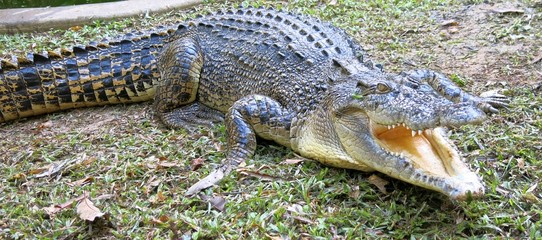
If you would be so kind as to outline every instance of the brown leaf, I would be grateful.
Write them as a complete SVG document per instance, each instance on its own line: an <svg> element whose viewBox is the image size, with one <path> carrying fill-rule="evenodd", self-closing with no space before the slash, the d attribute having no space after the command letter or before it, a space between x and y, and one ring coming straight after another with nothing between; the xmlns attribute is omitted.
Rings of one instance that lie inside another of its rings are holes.
<svg viewBox="0 0 542 240"><path fill-rule="evenodd" d="M94 177L90 176L73 182L67 183L67 185L72 187L81 186L91 183L94 181Z"/></svg>
<svg viewBox="0 0 542 240"><path fill-rule="evenodd" d="M166 168L175 167L179 165L178 162L164 161L167 160L167 157L157 157L153 155L151 155L145 159L147 163L146 166L151 169L155 169Z"/></svg>
<svg viewBox="0 0 542 240"><path fill-rule="evenodd" d="M80 218L84 220L93 221L95 220L95 218L104 216L104 213L99 210L87 197L84 197L77 205L77 212Z"/></svg>
<svg viewBox="0 0 542 240"><path fill-rule="evenodd" d="M159 217L159 219L160 221L165 223L169 221L169 217L167 215L163 215Z"/></svg>
<svg viewBox="0 0 542 240"><path fill-rule="evenodd" d="M89 158L88 158L81 162L80 165L82 165L86 166L92 163L97 160L95 157L91 157Z"/></svg>
<svg viewBox="0 0 542 240"><path fill-rule="evenodd" d="M286 238L281 237L283 236L277 235L265 235L271 240L283 240Z"/></svg>
<svg viewBox="0 0 542 240"><path fill-rule="evenodd" d="M41 208L49 215L52 216L57 213L69 207L71 207L74 202L79 201L84 198L85 198L85 195L83 195L76 198L71 199L61 204L55 204L48 207Z"/></svg>
<svg viewBox="0 0 542 240"><path fill-rule="evenodd" d="M101 195L99 196L94 198L95 200L110 199L115 197L115 195L113 194L103 194L105 195Z"/></svg>
<svg viewBox="0 0 542 240"><path fill-rule="evenodd" d="M144 194L148 196L150 192L154 190L161 182L161 180L153 180L155 179L154 176L144 185Z"/></svg>
<svg viewBox="0 0 542 240"><path fill-rule="evenodd" d="M525 11L521 9L513 8L495 8L490 10L493 12L503 14L523 14Z"/></svg>
<svg viewBox="0 0 542 240"><path fill-rule="evenodd" d="M537 188L538 184L538 182L535 182L534 184L527 189L526 193L531 193Z"/></svg>
<svg viewBox="0 0 542 240"><path fill-rule="evenodd" d="M39 132L44 129L46 129L52 127L53 125L52 121L49 121L42 123L37 126L36 131Z"/></svg>
<svg viewBox="0 0 542 240"><path fill-rule="evenodd" d="M161 216L157 219L153 217L150 222L154 224L165 224L171 219L168 217L169 216L163 215Z"/></svg>
<svg viewBox="0 0 542 240"><path fill-rule="evenodd" d="M200 198L205 201L209 202L211 205L212 206L219 211L224 211L226 200L222 197L221 196L209 197L205 195L201 195Z"/></svg>
<svg viewBox="0 0 542 240"><path fill-rule="evenodd" d="M162 191L159 191L157 194L157 200L160 202L164 201L165 199L166 201L166 196L164 195Z"/></svg>
<svg viewBox="0 0 542 240"><path fill-rule="evenodd" d="M360 194L361 194L359 186L355 185L357 186L352 187L352 191L349 194L350 197L355 199L359 198Z"/></svg>
<svg viewBox="0 0 542 240"><path fill-rule="evenodd" d="M532 65L540 61L542 61L542 52L541 52L537 55L539 56L534 57L534 59L528 63L530 64L528 65Z"/></svg>
<svg viewBox="0 0 542 240"><path fill-rule="evenodd" d="M453 27L449 27L448 30L449 33L454 34L458 32L459 32L459 28L456 26L451 26Z"/></svg>
<svg viewBox="0 0 542 240"><path fill-rule="evenodd" d="M168 168L178 166L178 163L174 162L171 162L161 161L157 163L157 167L166 168Z"/></svg>
<svg viewBox="0 0 542 240"><path fill-rule="evenodd" d="M33 169L29 170L28 174L30 175L34 175L42 173L48 170L48 168L39 168L37 169Z"/></svg>
<svg viewBox="0 0 542 240"><path fill-rule="evenodd" d="M223 150L223 145L219 142L213 142L213 144L215 148L216 151L219 152L223 152L224 148Z"/></svg>
<svg viewBox="0 0 542 240"><path fill-rule="evenodd" d="M290 216L294 219L302 223L307 224L314 224L315 222L307 218L299 216Z"/></svg>
<svg viewBox="0 0 542 240"><path fill-rule="evenodd" d="M525 168L525 163L523 159L522 158L518 158L517 161L517 165L519 169L524 170Z"/></svg>
<svg viewBox="0 0 542 240"><path fill-rule="evenodd" d="M191 160L190 166L192 170L192 171L196 171L198 169L203 165L204 159L202 158L196 158Z"/></svg>
<svg viewBox="0 0 542 240"><path fill-rule="evenodd" d="M283 164L290 165L294 165L302 162L306 160L307 159L301 158L294 158L290 159L287 159L280 163Z"/></svg>
<svg viewBox="0 0 542 240"><path fill-rule="evenodd" d="M42 210L44 210L47 215L52 216L57 213L61 211L62 210L64 210L57 205L50 205L52 206L42 208Z"/></svg>
<svg viewBox="0 0 542 240"><path fill-rule="evenodd" d="M246 168L240 168L235 170L241 174L258 178L264 180L271 181L275 181L279 179L281 179L280 178L266 174L260 173L261 172L247 170Z"/></svg>
<svg viewBox="0 0 542 240"><path fill-rule="evenodd" d="M195 184L190 187L185 193L185 196L191 197L192 196L197 193L198 193L202 190L212 186L224 178L224 171L220 168L219 168L214 171L204 178L200 180Z"/></svg>
<svg viewBox="0 0 542 240"><path fill-rule="evenodd" d="M77 32L81 30L82 30L82 26L73 26L68 29L74 32Z"/></svg>
<svg viewBox="0 0 542 240"><path fill-rule="evenodd" d="M441 23L441 26L444 27L458 26L459 25L459 21L458 23L457 21L452 19L453 20L447 20Z"/></svg>
<svg viewBox="0 0 542 240"><path fill-rule="evenodd" d="M369 183L370 183L376 186L382 193L387 194L387 192L385 186L389 183L388 181L381 178L376 175L372 174L368 179Z"/></svg>
<svg viewBox="0 0 542 240"><path fill-rule="evenodd" d="M32 170L30 170L31 174L36 175L35 177L38 178L45 177L49 177L56 174L64 169L69 166L68 164L73 162L77 160L75 159L67 159L67 160L50 163L48 167L40 169ZM45 171L42 170L45 169Z"/></svg>
<svg viewBox="0 0 542 240"><path fill-rule="evenodd" d="M22 173L18 173L14 175L11 179L12 180L26 179L27 178L26 174Z"/></svg>
<svg viewBox="0 0 542 240"><path fill-rule="evenodd" d="M156 195L155 196L150 198L149 201L150 203L155 204L165 201L167 197L164 195L162 191L158 191Z"/></svg>

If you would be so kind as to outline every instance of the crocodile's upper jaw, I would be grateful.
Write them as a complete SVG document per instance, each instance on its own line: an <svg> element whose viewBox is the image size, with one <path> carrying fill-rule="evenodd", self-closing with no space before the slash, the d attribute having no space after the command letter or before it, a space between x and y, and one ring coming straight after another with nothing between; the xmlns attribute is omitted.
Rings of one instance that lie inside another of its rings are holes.
<svg viewBox="0 0 542 240"><path fill-rule="evenodd" d="M408 159L413 168L419 171L418 177L414 174L405 175L395 169L386 169L385 167L377 170L387 173L392 176L416 185L442 192L456 199L464 199L469 195L476 196L483 195L484 189L479 177L468 168L463 162L461 157L455 147L446 136L445 130L441 127L430 129L423 131L413 131L400 124L393 126L386 126L371 122L370 126L370 130L375 142L385 151L400 158ZM440 185L435 185L432 179L440 179L444 182Z"/></svg>

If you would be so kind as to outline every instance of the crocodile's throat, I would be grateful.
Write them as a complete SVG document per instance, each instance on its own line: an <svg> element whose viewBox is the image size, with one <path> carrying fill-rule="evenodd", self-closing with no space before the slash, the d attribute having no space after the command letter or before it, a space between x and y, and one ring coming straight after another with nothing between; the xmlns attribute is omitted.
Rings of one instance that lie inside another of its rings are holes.
<svg viewBox="0 0 542 240"><path fill-rule="evenodd" d="M404 156L416 168L423 169L432 175L442 177L453 177L457 175L456 171L452 168L452 162L457 161L461 161L459 155L455 149L444 137L442 128L430 129L422 131L414 131L400 124L388 126L377 124L373 122L371 125L371 129L376 142L385 150L396 155Z"/></svg>

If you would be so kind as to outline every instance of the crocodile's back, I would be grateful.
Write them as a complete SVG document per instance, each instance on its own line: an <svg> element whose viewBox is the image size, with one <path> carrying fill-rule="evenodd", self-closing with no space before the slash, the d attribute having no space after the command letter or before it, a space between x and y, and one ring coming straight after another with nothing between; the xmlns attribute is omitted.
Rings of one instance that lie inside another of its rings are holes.
<svg viewBox="0 0 542 240"><path fill-rule="evenodd" d="M198 83L196 100L207 106L224 112L238 99L251 94L265 95L277 100L285 107L298 109L313 106L327 89L330 83L357 70L362 60L362 51L360 46L342 30L312 17L267 9L242 8L223 11L198 18L178 25L176 31L169 28L135 36L123 36L124 40L84 46L45 55L33 55L26 59L10 61L2 60L0 67L0 122L72 108L143 101L153 99L161 70L180 66L161 66L157 59L170 57L161 51L165 43L175 44L175 39L189 37L199 44L203 57Z"/></svg>
<svg viewBox="0 0 542 240"><path fill-rule="evenodd" d="M342 30L312 17L267 9L255 9L249 8L223 11L196 19L189 24L181 26L176 35L181 36L188 31L196 31L200 47L205 54L197 100L211 107L225 111L233 102L242 97L254 93L268 96L280 102L285 106L297 107L309 104L319 96L318 92L326 90L329 82L348 74L347 68L351 66L359 66L362 59L362 48Z"/></svg>
<svg viewBox="0 0 542 240"><path fill-rule="evenodd" d="M59 52L50 52L46 54L29 54L27 58L15 58L11 60L2 59L0 66L0 123L15 119L74 108L120 103L127 103L150 100L154 93L153 81L159 77L156 61L156 57L163 43L163 35L155 33L140 36L128 34L123 40L92 44L81 47L75 47L70 50L63 49Z"/></svg>

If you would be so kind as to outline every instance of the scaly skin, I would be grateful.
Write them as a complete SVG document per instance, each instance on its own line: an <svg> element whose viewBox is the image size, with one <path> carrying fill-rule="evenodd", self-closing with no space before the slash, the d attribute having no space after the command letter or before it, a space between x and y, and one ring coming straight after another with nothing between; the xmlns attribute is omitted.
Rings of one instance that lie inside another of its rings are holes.
<svg viewBox="0 0 542 240"><path fill-rule="evenodd" d="M153 100L156 82L159 77L158 67L156 63L156 58L164 43L165 29L152 34L127 35L121 40L89 45L81 47L75 47L71 50L63 49L59 52L52 51L42 54L28 54L28 58L16 58L12 60L3 59L0 63L0 123L21 118L60 111L66 109L104 105L108 104L137 102Z"/></svg>
<svg viewBox="0 0 542 240"><path fill-rule="evenodd" d="M146 100L154 96L154 105L157 115L167 126L188 128L195 124L210 124L224 120L228 135L227 158L219 168L187 190L186 195L192 195L218 182L233 169L254 154L257 136L291 148L301 155L335 167L381 172L413 184L438 191L456 199L465 199L468 195L478 196L484 194L484 187L478 176L465 165L457 151L441 129L482 122L488 112L497 112L496 108L506 106L508 101L503 95L481 98L464 92L443 75L427 70L421 70L397 74L387 74L369 61L364 61L362 48L342 30L313 18L267 9L248 8L223 11L195 19L153 35L155 40L143 37L127 37L119 43L127 47L123 49L102 46L95 49L76 49L63 57L38 59L24 66L3 62L0 72L0 122L74 107ZM109 68L91 68L110 60L115 63L110 66L126 66L122 70L114 71ZM43 77L41 72L53 72L54 77ZM78 69L79 74L61 74L74 69ZM68 64L77 61L77 67Z"/></svg>

